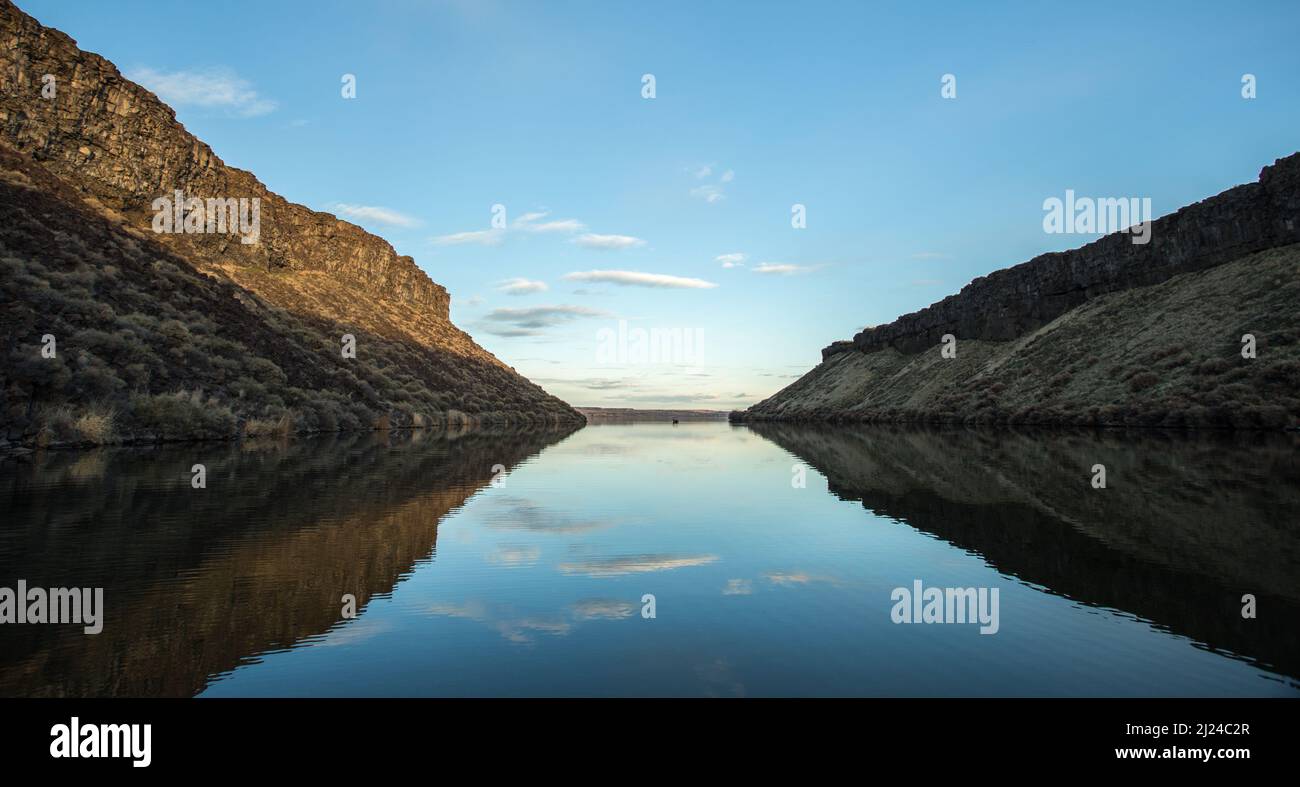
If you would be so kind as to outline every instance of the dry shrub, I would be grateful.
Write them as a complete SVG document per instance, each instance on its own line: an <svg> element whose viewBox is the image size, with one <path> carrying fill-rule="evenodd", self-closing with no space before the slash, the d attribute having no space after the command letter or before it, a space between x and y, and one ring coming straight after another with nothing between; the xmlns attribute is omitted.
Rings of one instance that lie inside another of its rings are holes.
<svg viewBox="0 0 1300 787"><path fill-rule="evenodd" d="M249 437L287 437L291 432L293 419L288 412L281 414L278 418L262 419L251 419L244 424L244 436Z"/></svg>
<svg viewBox="0 0 1300 787"><path fill-rule="evenodd" d="M116 410L112 408L94 407L81 415L75 422L75 430L83 441L98 445L103 445L112 441L115 429Z"/></svg>

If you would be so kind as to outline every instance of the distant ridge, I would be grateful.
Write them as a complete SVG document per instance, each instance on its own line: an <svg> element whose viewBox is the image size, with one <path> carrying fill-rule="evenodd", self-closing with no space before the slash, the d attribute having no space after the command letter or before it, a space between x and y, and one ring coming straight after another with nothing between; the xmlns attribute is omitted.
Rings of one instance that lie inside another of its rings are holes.
<svg viewBox="0 0 1300 787"><path fill-rule="evenodd" d="M589 423L614 422L628 422L697 421L727 420L728 411L691 409L672 410L590 407L577 407L576 409L586 417Z"/></svg>

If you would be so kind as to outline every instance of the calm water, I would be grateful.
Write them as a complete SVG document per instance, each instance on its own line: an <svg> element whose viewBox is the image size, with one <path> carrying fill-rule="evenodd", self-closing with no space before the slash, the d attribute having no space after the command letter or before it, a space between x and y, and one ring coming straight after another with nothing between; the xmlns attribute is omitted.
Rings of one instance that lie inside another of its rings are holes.
<svg viewBox="0 0 1300 787"><path fill-rule="evenodd" d="M104 587L107 610L103 633L88 637L75 625L0 625L0 695L234 696L265 695L1292 695L1300 693L1300 455L1296 439L935 431L706 424L599 425L568 434L368 435L305 441L39 455L0 463L0 586ZM978 624L895 624L891 592L916 580L928 587L999 588L998 632L981 636ZM207 489L190 488L190 466L207 464ZM1089 486L1096 462L1107 465L1107 489ZM1243 593L1257 596L1257 619L1242 619ZM357 597L357 617L341 617L346 593ZM645 595L654 596L654 618L643 617Z"/></svg>

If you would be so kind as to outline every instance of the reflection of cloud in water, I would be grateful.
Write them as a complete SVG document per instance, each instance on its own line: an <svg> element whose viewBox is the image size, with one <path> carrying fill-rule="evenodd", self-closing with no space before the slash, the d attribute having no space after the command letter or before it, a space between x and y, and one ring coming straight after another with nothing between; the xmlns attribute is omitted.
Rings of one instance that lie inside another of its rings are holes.
<svg viewBox="0 0 1300 787"><path fill-rule="evenodd" d="M631 616L636 611L636 606L629 602L612 599L584 599L572 605L571 609L575 618L581 621L603 619L618 619Z"/></svg>
<svg viewBox="0 0 1300 787"><path fill-rule="evenodd" d="M314 647L325 647L346 646L365 641L382 633L392 630L390 622L359 617L333 628L314 643Z"/></svg>
<svg viewBox="0 0 1300 787"><path fill-rule="evenodd" d="M644 554L622 557L593 559L571 563L562 563L558 567L561 572L567 574L583 574L593 577L615 576L633 573L643 573L709 564L718 560L717 556L711 555L684 556L678 555L656 555Z"/></svg>
<svg viewBox="0 0 1300 787"><path fill-rule="evenodd" d="M764 578L773 583L782 586L788 586L805 585L818 582L822 582L838 586L843 583L837 578L824 575L813 575L802 572L771 572L764 574Z"/></svg>
<svg viewBox="0 0 1300 787"><path fill-rule="evenodd" d="M463 604L437 603L431 605L427 610L434 615L465 619L481 623L495 630L506 640L520 644L532 644L536 632L555 636L566 636L572 628L572 624L560 616L531 616L517 617L502 613L509 610L498 607L491 607L482 601L472 600Z"/></svg>
<svg viewBox="0 0 1300 787"><path fill-rule="evenodd" d="M503 544L498 547L496 551L488 555L489 562L511 568L524 567L534 565L539 559L541 552L540 548L534 545L511 545Z"/></svg>
<svg viewBox="0 0 1300 787"><path fill-rule="evenodd" d="M495 529L521 530L540 533L571 534L591 531L610 526L614 522L607 520L584 520L559 512L551 511L528 500L521 498L503 496L492 499L491 508L503 509L501 513L491 512L488 518L488 526Z"/></svg>
<svg viewBox="0 0 1300 787"><path fill-rule="evenodd" d="M435 603L426 608L430 614L474 621L493 629L508 641L518 644L533 644L537 635L566 636L578 625L585 622L603 620L617 620L631 617L638 608L633 603L616 599L591 598L577 601L568 608L568 615L515 615L513 609L505 605L491 605L480 600L471 600L461 604L447 603Z"/></svg>
<svg viewBox="0 0 1300 787"><path fill-rule="evenodd" d="M753 593L752 581L748 579L729 579L727 585L722 591L722 595L749 595Z"/></svg>

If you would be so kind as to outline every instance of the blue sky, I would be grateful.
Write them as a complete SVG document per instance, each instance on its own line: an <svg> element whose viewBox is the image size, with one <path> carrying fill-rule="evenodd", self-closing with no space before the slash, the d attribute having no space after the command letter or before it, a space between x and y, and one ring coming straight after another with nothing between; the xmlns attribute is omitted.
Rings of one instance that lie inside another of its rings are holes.
<svg viewBox="0 0 1300 787"><path fill-rule="evenodd" d="M18 0L24 10L108 58L175 106L179 119L229 164L252 171L274 191L316 209L333 211L386 238L452 292L452 319L496 355L573 405L741 408L771 394L817 363L822 346L941 299L981 274L1096 238L1043 232L1043 201L1071 189L1082 196L1149 197L1157 216L1257 177L1260 167L1300 149L1300 3L1047 3L479 2L228 2L194 6L126 1ZM676 331L693 340L667 362L643 363L608 352L621 319L630 330ZM504 205L507 229L490 232L493 205ZM806 206L807 228L791 227L793 204ZM341 97L343 74L356 76L356 99ZM1256 76L1256 99L1242 98L1242 75ZM941 97L943 75L956 77L956 98ZM655 98L642 98L644 73L655 75Z"/></svg>

